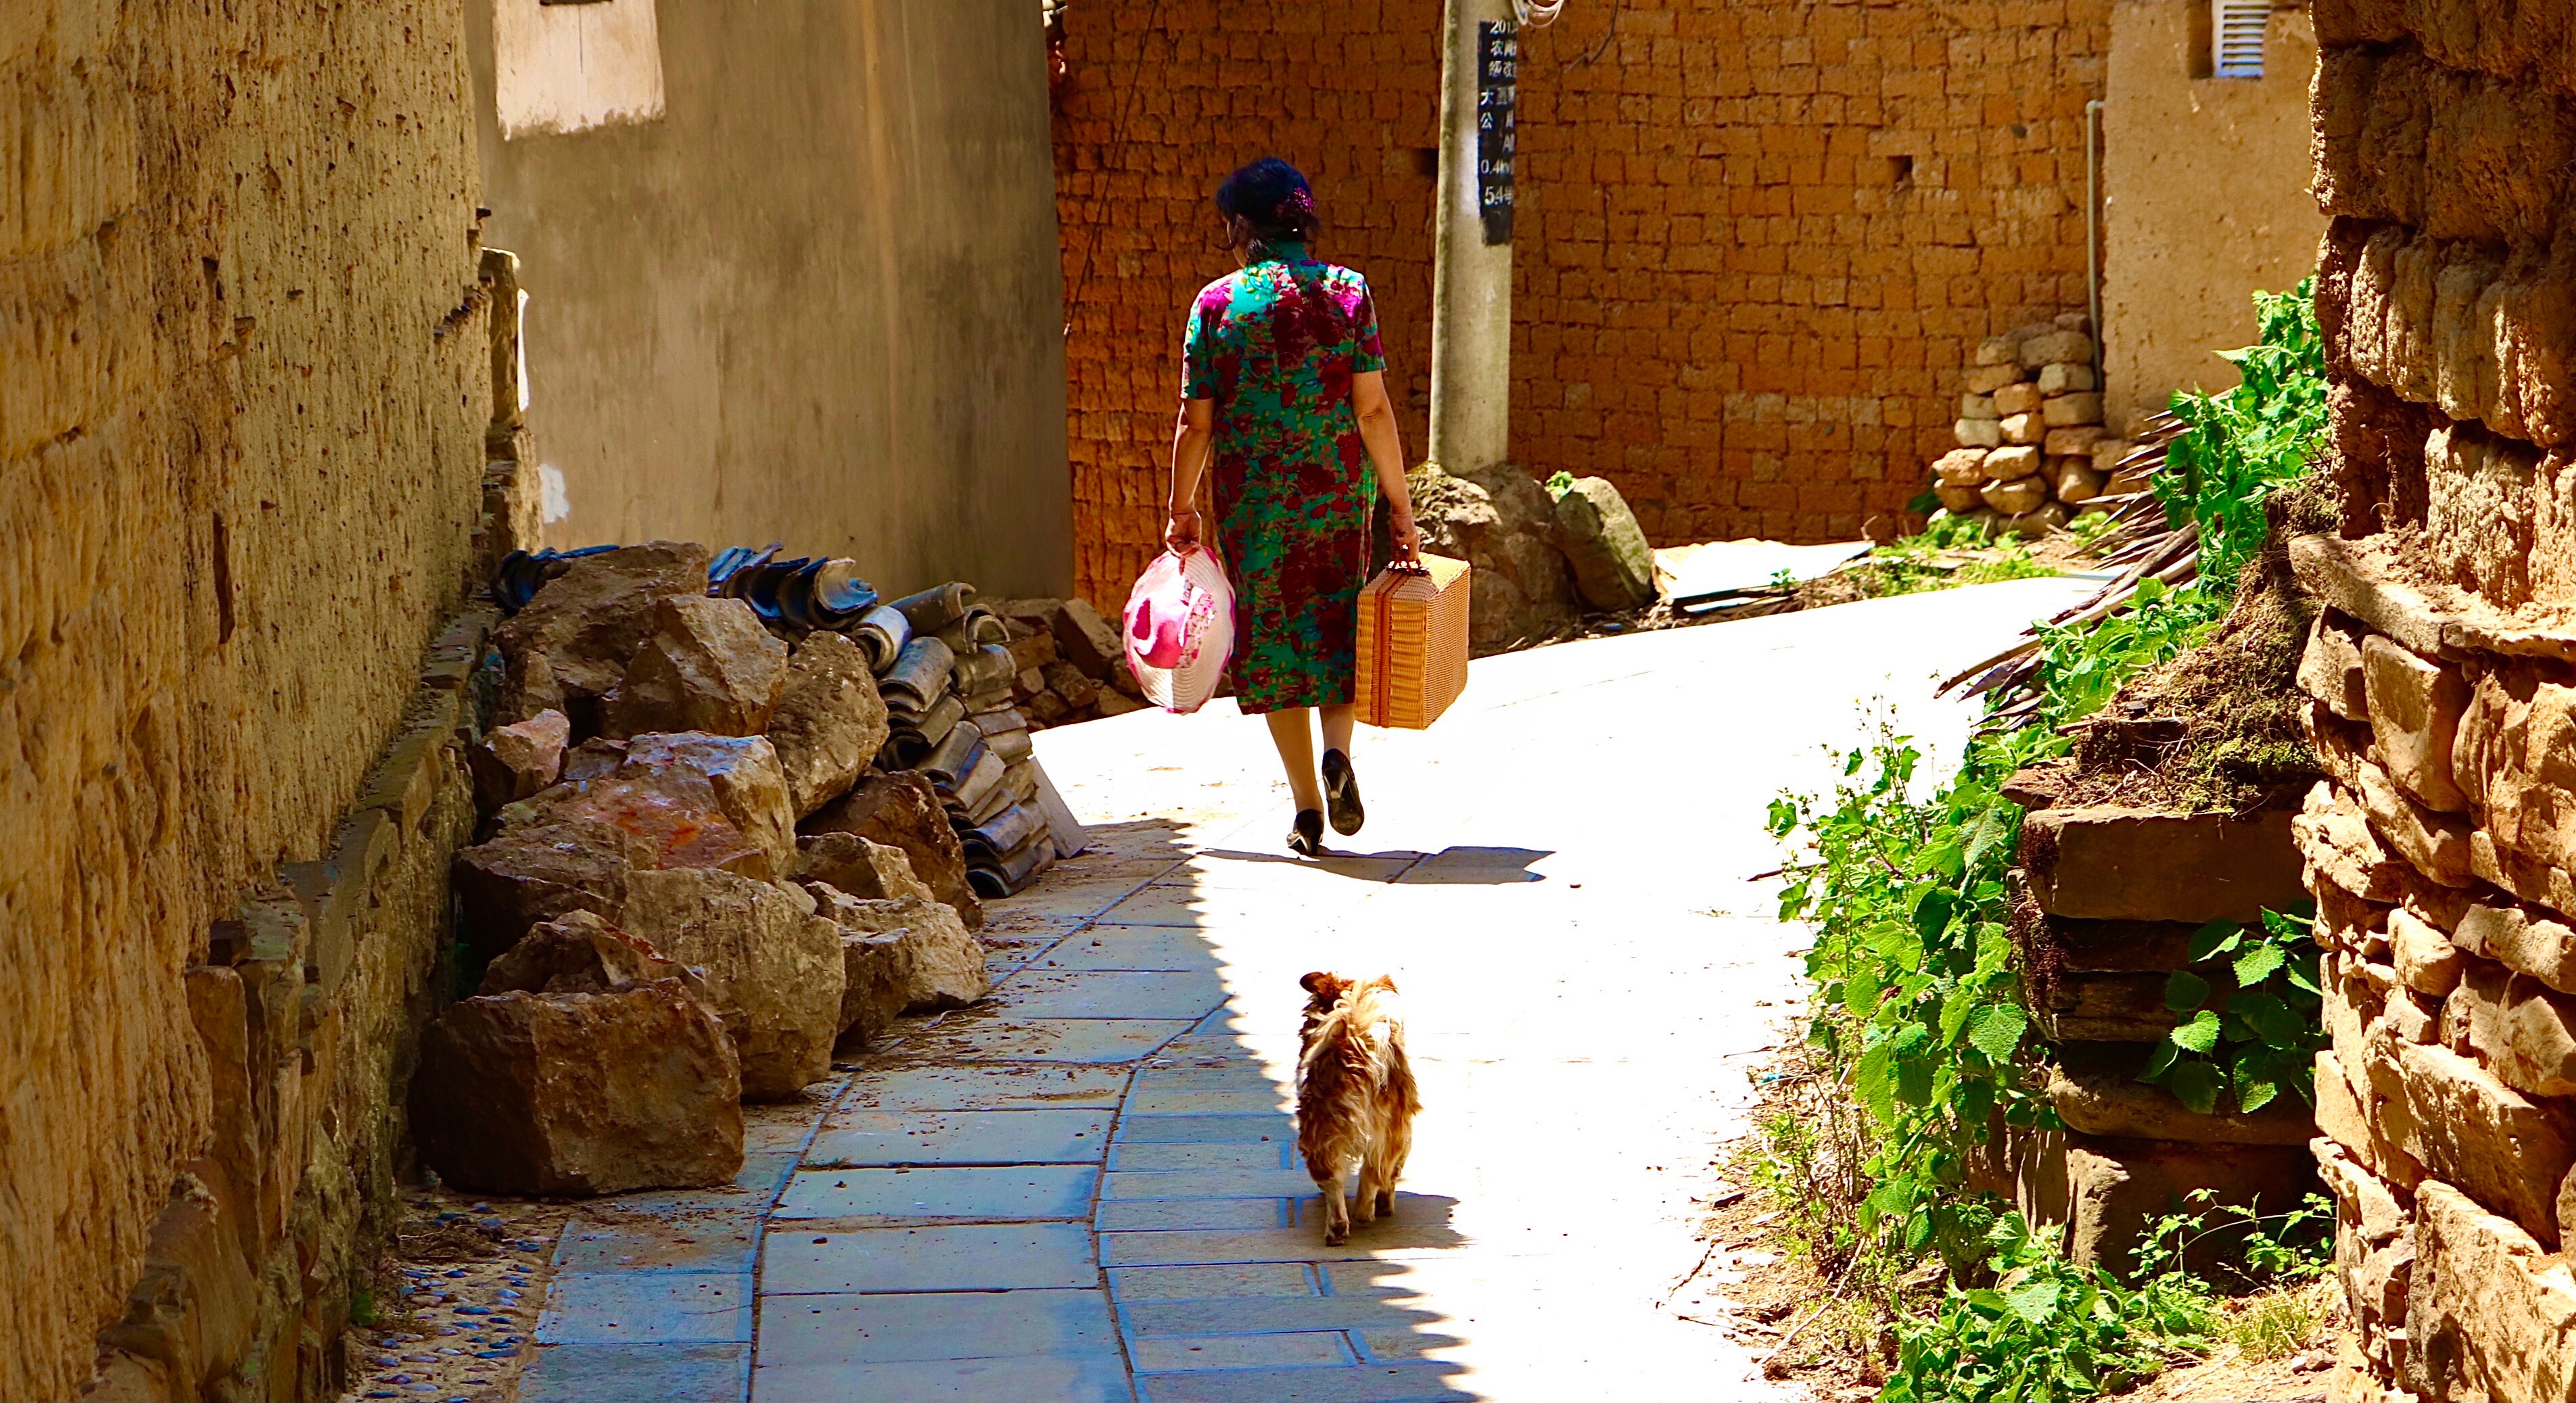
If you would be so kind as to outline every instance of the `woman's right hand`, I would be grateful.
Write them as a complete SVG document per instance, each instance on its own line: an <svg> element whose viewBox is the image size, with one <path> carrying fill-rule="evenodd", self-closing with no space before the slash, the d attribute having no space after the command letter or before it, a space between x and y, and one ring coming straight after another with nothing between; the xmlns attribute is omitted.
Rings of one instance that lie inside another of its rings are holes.
<svg viewBox="0 0 2576 1403"><path fill-rule="evenodd" d="M1409 509L1398 509L1392 514L1390 522L1390 536L1398 558L1406 562L1418 564L1421 558L1421 532Z"/></svg>
<svg viewBox="0 0 2576 1403"><path fill-rule="evenodd" d="M1199 515L1196 511L1184 509L1171 512L1168 516L1164 539L1168 548L1178 551L1199 545Z"/></svg>

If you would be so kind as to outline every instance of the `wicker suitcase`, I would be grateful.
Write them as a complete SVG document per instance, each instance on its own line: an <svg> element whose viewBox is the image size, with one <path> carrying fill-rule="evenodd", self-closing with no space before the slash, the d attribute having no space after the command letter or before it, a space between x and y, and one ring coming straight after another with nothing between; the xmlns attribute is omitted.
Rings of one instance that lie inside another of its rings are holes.
<svg viewBox="0 0 2576 1403"><path fill-rule="evenodd" d="M1357 695L1358 720L1374 726L1418 729L1430 726L1464 690L1468 674L1470 567L1466 562L1425 554L1419 566L1391 565L1363 587L1358 598Z"/></svg>

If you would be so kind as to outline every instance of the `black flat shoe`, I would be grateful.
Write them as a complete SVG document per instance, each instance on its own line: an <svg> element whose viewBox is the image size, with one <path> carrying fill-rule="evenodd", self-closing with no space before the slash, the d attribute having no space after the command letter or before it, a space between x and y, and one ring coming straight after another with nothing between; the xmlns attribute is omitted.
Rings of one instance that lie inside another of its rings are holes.
<svg viewBox="0 0 2576 1403"><path fill-rule="evenodd" d="M1347 756L1339 750L1327 749L1323 755L1321 769L1323 785L1332 827L1338 833L1346 836L1356 834L1364 826L1365 815L1354 772Z"/></svg>
<svg viewBox="0 0 2576 1403"><path fill-rule="evenodd" d="M1293 830L1288 836L1287 845L1291 851L1303 856L1312 857L1320 854L1323 825L1323 816L1318 810L1302 809L1296 813Z"/></svg>

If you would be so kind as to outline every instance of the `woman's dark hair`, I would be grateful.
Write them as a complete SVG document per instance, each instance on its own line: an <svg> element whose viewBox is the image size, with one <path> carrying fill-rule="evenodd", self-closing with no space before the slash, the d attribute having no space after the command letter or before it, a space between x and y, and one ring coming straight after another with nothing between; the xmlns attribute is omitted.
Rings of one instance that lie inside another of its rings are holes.
<svg viewBox="0 0 2576 1403"><path fill-rule="evenodd" d="M1256 243L1310 242L1321 227L1311 187L1306 179L1295 167L1275 156L1267 156L1240 167L1222 183L1215 194L1215 205L1234 227L1238 236Z"/></svg>

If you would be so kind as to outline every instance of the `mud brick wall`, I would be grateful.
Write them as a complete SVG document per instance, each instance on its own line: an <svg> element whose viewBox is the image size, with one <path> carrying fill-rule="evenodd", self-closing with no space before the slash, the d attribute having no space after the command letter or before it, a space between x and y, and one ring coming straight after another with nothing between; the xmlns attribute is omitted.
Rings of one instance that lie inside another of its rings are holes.
<svg viewBox="0 0 2576 1403"><path fill-rule="evenodd" d="M1166 0L1150 6L1077 2L1064 11L1065 78L1056 95L1054 134L1067 322L1068 448L1072 474L1076 592L1113 612L1160 545L1171 434L1179 397L1179 344L1191 297L1206 283L1234 269L1210 202L1216 185L1235 167L1268 153L1290 158L1313 180L1328 227L1317 254L1362 270L1373 286L1407 453L1418 460L1427 437L1433 177L1427 171L1437 142L1440 0L1254 0Z"/></svg>
<svg viewBox="0 0 2576 1403"><path fill-rule="evenodd" d="M2319 908L2333 1049L2318 1059L2318 1157L2340 1203L2337 1263L2361 1332L2342 1364L2338 1396L2561 1398L2576 1390L2576 1283L2562 1257L2576 1219L2576 779L2566 752L2576 725L2576 534L2566 477L2576 436L2576 263L2570 263L2569 170L2576 165L2576 10L2461 0L2336 2L2314 9L2322 52L2314 99L2320 198L2333 218L2318 301L2329 344L2332 465L2345 514L2341 534L2291 543L2301 582L2327 605L2301 668L2310 728L2329 775L2296 823Z"/></svg>
<svg viewBox="0 0 2576 1403"><path fill-rule="evenodd" d="M1723 6L1632 0L1569 7L1564 21L1523 41L1514 303L1513 456L1531 472L1608 476L1658 544L1755 534L1810 540L1853 536L1918 493L1924 465L1940 454L1978 341L2085 305L2083 105L2102 92L2110 0L2016 0L1955 11L1839 0ZM1055 139L1065 267L1078 590L1115 605L1156 545L1182 319L1194 290L1232 265L1210 242L1209 192L1235 163L1274 150L1313 174L1335 231L1324 252L1362 268L1376 285L1410 452L1422 447L1440 8L1427 0L1170 0L1158 6L1070 5Z"/></svg>
<svg viewBox="0 0 2576 1403"><path fill-rule="evenodd" d="M224 1091L194 1020L188 969L208 962L212 922L280 864L321 859L418 686L421 654L456 609L480 506L488 375L474 242L476 187L458 0L393 0L360 6L119 6L96 0L18 0L0 11L0 298L0 834L0 930L10 974L0 986L0 1178L8 1198L0 1233L0 1397L69 1398L91 1377L100 1329L122 1318L174 1196L191 1203L182 1169L212 1153Z"/></svg>

